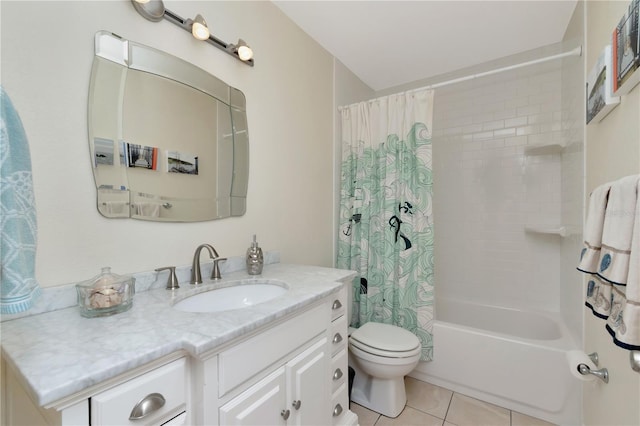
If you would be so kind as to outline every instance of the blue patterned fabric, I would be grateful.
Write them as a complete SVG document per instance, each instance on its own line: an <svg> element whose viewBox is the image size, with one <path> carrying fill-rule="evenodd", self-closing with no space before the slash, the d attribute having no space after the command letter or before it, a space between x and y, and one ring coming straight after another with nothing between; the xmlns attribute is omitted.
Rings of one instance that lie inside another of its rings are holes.
<svg viewBox="0 0 640 426"><path fill-rule="evenodd" d="M1 265L0 286L0 314L12 314L22 312L29 309L40 291L35 275L36 236L37 229L35 202L32 181L31 162L28 142L20 119L4 89L0 86L1 121L0 142L0 228L1 236L0 257Z"/></svg>

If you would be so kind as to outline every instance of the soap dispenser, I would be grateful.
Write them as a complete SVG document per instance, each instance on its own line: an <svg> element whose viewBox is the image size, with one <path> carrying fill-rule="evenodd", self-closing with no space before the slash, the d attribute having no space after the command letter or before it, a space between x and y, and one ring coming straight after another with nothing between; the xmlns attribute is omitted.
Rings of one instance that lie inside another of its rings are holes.
<svg viewBox="0 0 640 426"><path fill-rule="evenodd" d="M253 241L251 245L248 249L246 255L246 261L247 273L250 275L258 275L262 273L263 265L264 261L262 248L259 247L256 239L256 235L253 235Z"/></svg>

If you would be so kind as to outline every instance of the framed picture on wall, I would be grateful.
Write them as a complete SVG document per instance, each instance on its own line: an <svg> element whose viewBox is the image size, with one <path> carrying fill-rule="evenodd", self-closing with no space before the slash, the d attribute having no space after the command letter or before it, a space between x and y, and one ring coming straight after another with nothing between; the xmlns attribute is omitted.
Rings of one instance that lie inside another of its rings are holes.
<svg viewBox="0 0 640 426"><path fill-rule="evenodd" d="M621 98L612 96L612 82L614 78L614 74L612 71L612 55L611 46L607 45L603 50L599 56L597 62L591 70L587 78L586 87L587 107L586 114L586 123L588 124L595 119L595 122L601 121L613 108L619 104Z"/></svg>
<svg viewBox="0 0 640 426"><path fill-rule="evenodd" d="M170 173L175 173L197 175L199 174L199 160L198 156L193 154L179 151L167 151L167 171Z"/></svg>
<svg viewBox="0 0 640 426"><path fill-rule="evenodd" d="M114 141L109 139L94 137L94 151L95 155L94 160L94 166L103 165L114 166Z"/></svg>
<svg viewBox="0 0 640 426"><path fill-rule="evenodd" d="M640 0L633 0L630 4L627 11L620 20L613 32L612 39L612 52L614 60L613 64L615 79L613 83L613 91L616 97L627 93L636 85L640 82L640 46L639 26L640 24Z"/></svg>
<svg viewBox="0 0 640 426"><path fill-rule="evenodd" d="M153 170L157 170L157 163L158 149L159 148L128 143L127 146L127 161L128 167L140 168Z"/></svg>

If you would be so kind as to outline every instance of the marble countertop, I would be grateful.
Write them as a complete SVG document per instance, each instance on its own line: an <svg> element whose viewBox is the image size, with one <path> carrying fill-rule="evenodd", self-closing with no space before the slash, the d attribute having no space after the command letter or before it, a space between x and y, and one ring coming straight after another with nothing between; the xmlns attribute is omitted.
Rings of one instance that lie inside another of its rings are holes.
<svg viewBox="0 0 640 426"><path fill-rule="evenodd" d="M155 289L136 293L132 307L129 311L103 318L85 318L80 316L79 307L73 307L7 321L1 324L3 358L16 370L37 403L45 406L176 351L184 350L194 357L198 357L329 295L354 276L352 271L310 266L283 264L266 265L261 276L251 276L243 272L226 273L222 280L202 284L196 287L185 283L177 290ZM269 279L283 281L291 287L284 295L270 301L246 308L216 313L191 313L179 311L170 307L176 302L191 295L238 280L250 280Z"/></svg>

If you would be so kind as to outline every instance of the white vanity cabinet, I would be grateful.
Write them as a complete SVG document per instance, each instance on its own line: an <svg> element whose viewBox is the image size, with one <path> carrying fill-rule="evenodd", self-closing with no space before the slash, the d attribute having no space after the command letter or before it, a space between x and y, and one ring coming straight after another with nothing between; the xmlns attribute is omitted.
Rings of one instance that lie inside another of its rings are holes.
<svg viewBox="0 0 640 426"><path fill-rule="evenodd" d="M348 409L349 408L348 385L348 360L347 356L348 324L346 312L347 302L347 293L348 289L345 285L331 300L331 325L330 329L331 357L330 377L331 383L331 407L332 425L346 424L350 422L348 414L351 414Z"/></svg>
<svg viewBox="0 0 640 426"><path fill-rule="evenodd" d="M209 361L208 370L218 367L219 402L218 425L321 425L356 424L357 419L348 410L348 396L346 344L347 328L345 312L346 302L346 288L334 293L317 305L294 317L223 352ZM205 416L205 424L212 423Z"/></svg>
<svg viewBox="0 0 640 426"><path fill-rule="evenodd" d="M302 353L221 407L219 411L220 425L258 425L262 424L277 425L302 425L325 424L328 417L328 399L324 397L327 369L327 339L323 337Z"/></svg>
<svg viewBox="0 0 640 426"><path fill-rule="evenodd" d="M4 407L6 407L5 420L7 425L23 425L27 426L54 425L64 426L69 425L115 425L119 426L130 425L140 426L147 425L175 425L186 424L187 416L187 406L189 399L189 369L187 357L176 354L167 358L151 363L147 368L128 373L116 380L98 384L91 391L68 398L47 409L36 406L12 370L7 368L6 398Z"/></svg>
<svg viewBox="0 0 640 426"><path fill-rule="evenodd" d="M330 387L331 349L329 338L331 319L330 301L326 299L299 314L218 354L217 359L218 377L219 425L326 425L331 423L330 402ZM215 364L213 359L208 368L214 368ZM212 422L205 418L207 425Z"/></svg>
<svg viewBox="0 0 640 426"><path fill-rule="evenodd" d="M56 401L43 408L34 402L16 373L9 368L6 388L4 422L13 425L205 425L209 426L222 425L357 425L357 417L348 410L346 288L342 288L289 312L278 320L267 322L203 354L190 355L184 350L173 353Z"/></svg>

